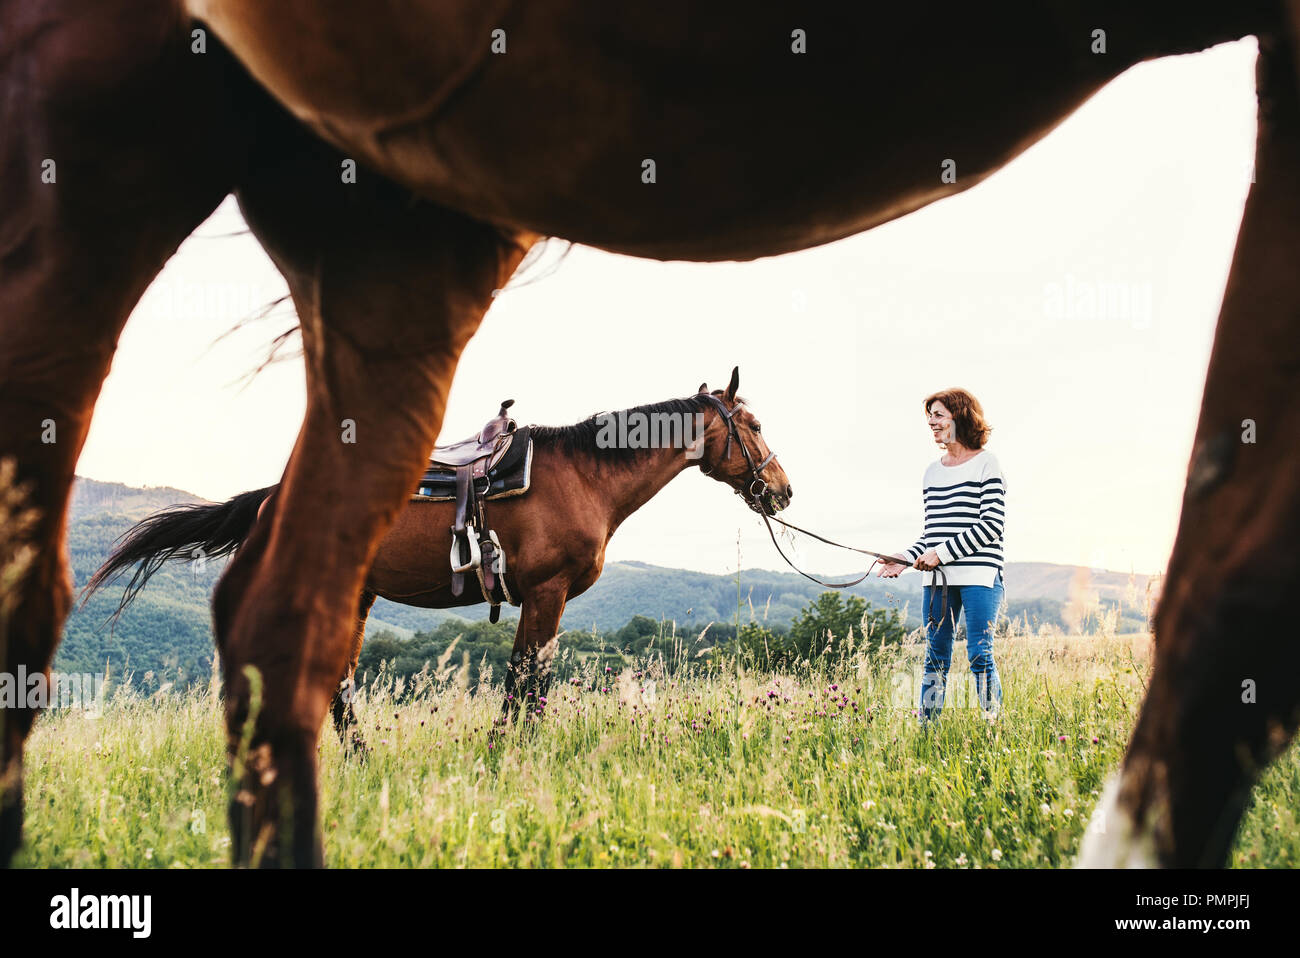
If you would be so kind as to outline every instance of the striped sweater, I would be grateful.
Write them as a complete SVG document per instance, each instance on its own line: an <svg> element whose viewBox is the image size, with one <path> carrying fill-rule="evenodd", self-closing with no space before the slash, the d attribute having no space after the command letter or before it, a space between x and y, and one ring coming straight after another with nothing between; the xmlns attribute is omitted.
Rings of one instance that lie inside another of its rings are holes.
<svg viewBox="0 0 1300 958"><path fill-rule="evenodd" d="M923 482L924 530L918 541L903 553L912 563L930 548L936 550L949 584L993 586L997 573L1003 569L1003 537L1005 513L1005 481L999 465L992 453L984 449L965 463L948 468L936 460L927 467ZM923 572L923 585L936 585L934 572Z"/></svg>

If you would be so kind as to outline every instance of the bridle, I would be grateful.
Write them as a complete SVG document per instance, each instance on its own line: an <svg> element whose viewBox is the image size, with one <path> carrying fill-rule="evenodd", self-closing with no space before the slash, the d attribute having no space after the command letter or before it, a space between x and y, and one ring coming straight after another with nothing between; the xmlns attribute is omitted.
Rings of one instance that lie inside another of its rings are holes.
<svg viewBox="0 0 1300 958"><path fill-rule="evenodd" d="M763 496L767 493L768 483L760 477L760 472L777 458L773 451L757 465L739 433L734 417L744 403L737 400L730 409L716 396L710 393L697 394L712 403L728 430L724 453L719 463L730 460L733 437L740 450L750 471L750 480L745 489L733 488L734 492L744 500L747 506L762 517L772 542L783 559L795 571L806 578L826 588L837 589L849 588L866 580L879 562L883 561L906 566L911 565L905 559L838 543L769 514L764 507ZM781 547L772 527L773 519L784 527L809 536L829 545L873 557L873 561L864 574L847 582L828 582L806 572L794 564ZM941 581L942 605L940 615L937 620L926 610L930 625L945 618L948 607L948 584L945 571L938 567L933 570ZM712 473L701 464L701 472L708 476Z"/></svg>
<svg viewBox="0 0 1300 958"><path fill-rule="evenodd" d="M700 395L715 405L719 415L727 427L726 447L721 462L730 461L733 436L750 470L750 482L746 490L735 489L736 494L741 496L748 506L766 517L766 513L762 507L761 497L767 492L767 482L760 477L761 471L777 458L775 452L770 452L768 456L756 465L752 456L739 435L734 417L744 404L743 401L736 401L730 409L717 397L709 393L701 393ZM711 475L710 471L706 471L701 463L701 472L706 475Z"/></svg>

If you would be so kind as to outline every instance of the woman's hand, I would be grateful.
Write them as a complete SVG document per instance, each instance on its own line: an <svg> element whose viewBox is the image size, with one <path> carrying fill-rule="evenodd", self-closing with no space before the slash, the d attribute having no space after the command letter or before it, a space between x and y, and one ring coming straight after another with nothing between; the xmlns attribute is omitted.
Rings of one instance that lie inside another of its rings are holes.
<svg viewBox="0 0 1300 958"><path fill-rule="evenodd" d="M937 568L941 564L940 559L936 551L931 549L919 557L914 564L915 568L922 571L931 571Z"/></svg>
<svg viewBox="0 0 1300 958"><path fill-rule="evenodd" d="M881 567L877 575L883 578L896 578L907 569L907 564L899 562L890 562L886 561Z"/></svg>

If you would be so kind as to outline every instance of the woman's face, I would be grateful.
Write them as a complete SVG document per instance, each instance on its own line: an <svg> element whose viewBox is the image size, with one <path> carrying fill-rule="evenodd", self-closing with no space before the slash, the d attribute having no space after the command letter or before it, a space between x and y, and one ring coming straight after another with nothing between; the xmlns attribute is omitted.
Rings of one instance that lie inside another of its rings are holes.
<svg viewBox="0 0 1300 958"><path fill-rule="evenodd" d="M936 444L945 445L954 441L956 437L955 430L955 424L951 412L945 407L941 401L936 400L931 403L928 418L928 423Z"/></svg>

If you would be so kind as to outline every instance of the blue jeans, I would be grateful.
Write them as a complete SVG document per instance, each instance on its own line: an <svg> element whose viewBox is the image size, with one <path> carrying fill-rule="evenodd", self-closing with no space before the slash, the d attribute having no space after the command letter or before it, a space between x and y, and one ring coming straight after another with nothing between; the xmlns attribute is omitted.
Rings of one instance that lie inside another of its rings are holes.
<svg viewBox="0 0 1300 958"><path fill-rule="evenodd" d="M948 590L948 610L942 621L931 624L931 619L938 620L943 608L942 588L923 586L923 614L927 623L927 644L920 700L920 716L923 722L937 718L944 704L946 679L951 663L955 625L964 607L965 611L967 653L981 708L990 711L1001 705L1002 691L992 651L993 634L1004 596L1002 575L999 571L992 587L965 585L950 586Z"/></svg>

